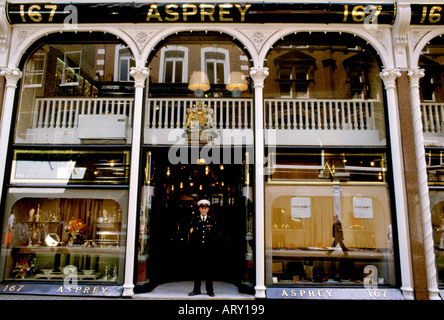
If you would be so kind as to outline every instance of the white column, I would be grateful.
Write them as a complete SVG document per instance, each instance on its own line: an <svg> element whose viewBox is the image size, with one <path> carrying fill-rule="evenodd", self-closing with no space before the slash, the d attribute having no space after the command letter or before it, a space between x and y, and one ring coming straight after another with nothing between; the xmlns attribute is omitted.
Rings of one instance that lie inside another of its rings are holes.
<svg viewBox="0 0 444 320"><path fill-rule="evenodd" d="M380 76L384 82L387 95L387 104L391 145L391 150L393 165L394 191L395 197L394 201L396 206L398 233L398 239L400 256L401 278L401 289L406 300L414 300L413 289L413 280L411 260L410 243L408 224L408 216L406 195L404 175L404 169L402 153L402 147L400 130L399 111L397 103L396 88L395 82L397 77L401 76L399 69L383 69Z"/></svg>
<svg viewBox="0 0 444 320"><path fill-rule="evenodd" d="M420 78L424 76L424 69L415 68L408 71L407 75L409 76L410 82L411 105L413 118L413 125L415 148L416 160L418 171L420 204L422 217L422 226L424 238L424 246L426 265L426 271L428 284L429 296L429 300L441 300L437 284L434 245L429 193L427 169L425 154L423 130L422 119L422 115L420 105L419 82Z"/></svg>
<svg viewBox="0 0 444 320"><path fill-rule="evenodd" d="M3 68L0 72L0 76L5 76L6 80L6 87L2 111L0 129L0 194L2 194L4 185L3 183L5 175L5 171L7 156L7 152L9 143L9 139L11 128L12 118L14 106L15 93L17 86L18 80L22 77L22 73L19 69L15 68Z"/></svg>
<svg viewBox="0 0 444 320"><path fill-rule="evenodd" d="M138 210L138 199L139 181L138 177L140 172L139 168L140 164L141 143L142 135L142 128L143 90L145 85L145 81L149 74L148 68L144 67L131 67L130 75L135 79L135 96L133 118L133 127L131 153L130 174L129 197L126 250L125 271L123 290L123 296L128 297L133 296L134 280L135 253L136 251L136 222Z"/></svg>
<svg viewBox="0 0 444 320"><path fill-rule="evenodd" d="M264 196L264 150L265 146L264 141L263 88L265 79L268 75L268 68L260 67L254 67L250 69L250 75L254 82L254 129L254 145L255 181L255 211L256 215L255 222L256 226L255 231L255 243L256 259L255 263L256 269L256 277L255 296L258 298L266 298L265 273L265 231Z"/></svg>

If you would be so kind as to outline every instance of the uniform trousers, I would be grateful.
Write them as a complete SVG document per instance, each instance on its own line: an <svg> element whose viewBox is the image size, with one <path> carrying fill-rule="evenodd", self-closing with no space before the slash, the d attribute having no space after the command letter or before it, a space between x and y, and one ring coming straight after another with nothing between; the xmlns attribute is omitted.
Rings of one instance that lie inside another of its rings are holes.
<svg viewBox="0 0 444 320"><path fill-rule="evenodd" d="M208 295L214 292L213 285L213 270L214 266L213 259L213 255L212 251L203 249L199 250L194 249L192 255L193 262L194 283L194 287L193 291L200 293L201 291L201 283L203 279L205 281L206 291Z"/></svg>

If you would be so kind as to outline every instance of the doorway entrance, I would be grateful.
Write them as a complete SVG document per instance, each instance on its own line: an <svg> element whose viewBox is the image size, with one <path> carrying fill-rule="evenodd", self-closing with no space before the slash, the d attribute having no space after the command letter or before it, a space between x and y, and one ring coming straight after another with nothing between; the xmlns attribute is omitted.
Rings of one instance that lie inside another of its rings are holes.
<svg viewBox="0 0 444 320"><path fill-rule="evenodd" d="M147 217L149 221L149 237L146 245L149 249L146 264L146 276L152 287L162 283L192 280L193 271L189 251L189 235L190 223L193 216L198 214L197 201L205 198L211 202L210 214L216 219L218 229L217 260L214 267L215 281L228 282L243 287L253 286L252 280L253 276L249 274L253 269L253 244L245 234L252 234L253 219L252 202L248 193L251 189L249 185L249 174L250 166L244 162L236 164L223 164L207 163L204 158L199 164L183 164L171 165L163 149L147 151L147 162L146 179L150 188L149 213Z"/></svg>

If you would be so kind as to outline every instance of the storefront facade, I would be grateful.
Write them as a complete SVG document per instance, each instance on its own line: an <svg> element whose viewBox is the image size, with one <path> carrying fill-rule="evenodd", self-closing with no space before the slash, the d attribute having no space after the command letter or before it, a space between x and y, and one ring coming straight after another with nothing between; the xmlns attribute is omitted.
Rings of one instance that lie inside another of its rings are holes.
<svg viewBox="0 0 444 320"><path fill-rule="evenodd" d="M442 6L407 2L225 3L67 3L8 2L3 5L1 67L5 79L0 136L2 239L0 266L1 291L12 293L133 296L164 283L191 279L191 271L187 264L188 227L199 199L208 198L219 227L218 259L215 270L217 280L234 283L241 291L261 299L440 299L442 230L442 124L443 74Z"/></svg>

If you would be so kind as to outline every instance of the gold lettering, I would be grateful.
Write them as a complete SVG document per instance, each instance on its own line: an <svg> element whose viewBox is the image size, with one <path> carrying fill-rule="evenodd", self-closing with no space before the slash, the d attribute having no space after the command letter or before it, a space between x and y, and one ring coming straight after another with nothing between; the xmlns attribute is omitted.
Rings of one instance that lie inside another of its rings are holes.
<svg viewBox="0 0 444 320"><path fill-rule="evenodd" d="M296 292L293 288L291 291L291 296L297 296Z"/></svg>
<svg viewBox="0 0 444 320"><path fill-rule="evenodd" d="M423 6L422 16L420 21L421 25L425 20L427 13L427 7L425 6Z"/></svg>
<svg viewBox="0 0 444 320"><path fill-rule="evenodd" d="M314 290L310 290L308 291L309 293L310 298L311 297L315 297Z"/></svg>
<svg viewBox="0 0 444 320"><path fill-rule="evenodd" d="M219 7L219 21L227 21L225 22L233 21L233 18L224 17L224 15L226 15L230 14L230 11L223 10L225 9L229 9L233 7L233 5L231 4L220 4Z"/></svg>
<svg viewBox="0 0 444 320"><path fill-rule="evenodd" d="M318 290L318 295L320 298L323 294L323 291L322 290Z"/></svg>
<svg viewBox="0 0 444 320"><path fill-rule="evenodd" d="M352 11L352 17L355 22L360 22L364 21L365 17L365 12L364 14L365 7L362 5L358 5L354 7ZM358 11L358 10L362 10L363 11Z"/></svg>
<svg viewBox="0 0 444 320"><path fill-rule="evenodd" d="M146 21L150 21L151 18L157 19L160 22L162 22L162 19L158 10L158 8L156 4L152 4L150 7L150 9L148 11Z"/></svg>
<svg viewBox="0 0 444 320"><path fill-rule="evenodd" d="M285 290L284 288L282 291L282 293L281 297L287 296L288 298L288 295L286 291Z"/></svg>
<svg viewBox="0 0 444 320"><path fill-rule="evenodd" d="M80 287L76 287L75 292L76 294L79 290L80 292L82 288Z"/></svg>
<svg viewBox="0 0 444 320"><path fill-rule="evenodd" d="M104 294L108 289L108 287L102 287L102 293Z"/></svg>
<svg viewBox="0 0 444 320"><path fill-rule="evenodd" d="M20 6L20 15L23 22L26 22L24 9L24 5L22 3Z"/></svg>
<svg viewBox="0 0 444 320"><path fill-rule="evenodd" d="M246 4L244 8L242 9L241 5L239 4L235 4L235 7L238 8L239 11L241 15L241 22L244 22L245 20L245 14L251 6L251 4Z"/></svg>
<svg viewBox="0 0 444 320"><path fill-rule="evenodd" d="M61 287L55 292L58 293L63 293L63 286L59 286Z"/></svg>
<svg viewBox="0 0 444 320"><path fill-rule="evenodd" d="M436 23L441 20L441 15L440 13L442 9L443 8L438 6L434 6L430 9L429 18L430 23ZM439 12L434 12L437 11Z"/></svg>
<svg viewBox="0 0 444 320"><path fill-rule="evenodd" d="M187 16L189 16L196 15L197 11L197 6L193 4L184 4L183 7L183 21L187 21ZM190 11L187 9L191 9Z"/></svg>
<svg viewBox="0 0 444 320"><path fill-rule="evenodd" d="M94 294L98 293L98 291L97 293L98 287L94 287L92 293Z"/></svg>
<svg viewBox="0 0 444 320"><path fill-rule="evenodd" d="M45 9L51 9L50 15L48 19L48 22L52 22L53 20L53 18L57 8L57 5L44 5Z"/></svg>
<svg viewBox="0 0 444 320"><path fill-rule="evenodd" d="M28 11L28 15L32 20L36 22L40 22L42 19L42 17L39 11L38 10L42 10L40 9L42 8L38 5L33 5L29 7ZM35 11L33 10L37 10L38 11Z"/></svg>
<svg viewBox="0 0 444 320"><path fill-rule="evenodd" d="M64 292L69 293L72 291L72 287L71 286L67 286L66 289L67 290Z"/></svg>
<svg viewBox="0 0 444 320"><path fill-rule="evenodd" d="M348 5L344 5L344 15L343 22L346 22L348 17L348 12L349 14L348 9Z"/></svg>
<svg viewBox="0 0 444 320"><path fill-rule="evenodd" d="M300 295L301 297L305 295L306 291L304 290L300 290Z"/></svg>
<svg viewBox="0 0 444 320"><path fill-rule="evenodd" d="M173 17L165 17L165 20L170 21L177 21L179 18L179 13L172 10L174 9L174 10L178 8L178 5L174 4L168 4L165 8L165 12L167 15L171 15Z"/></svg>
<svg viewBox="0 0 444 320"><path fill-rule="evenodd" d="M208 16L210 19L210 21L215 21L214 17L213 16L215 12L215 6L211 4L201 4L200 7L201 21L204 22L205 20L205 16ZM207 9L209 10L206 10Z"/></svg>
<svg viewBox="0 0 444 320"><path fill-rule="evenodd" d="M85 287L83 291L84 294L89 292L90 288L91 287Z"/></svg>
<svg viewBox="0 0 444 320"><path fill-rule="evenodd" d="M332 290L326 290L328 289L325 290L328 296L331 297Z"/></svg>

